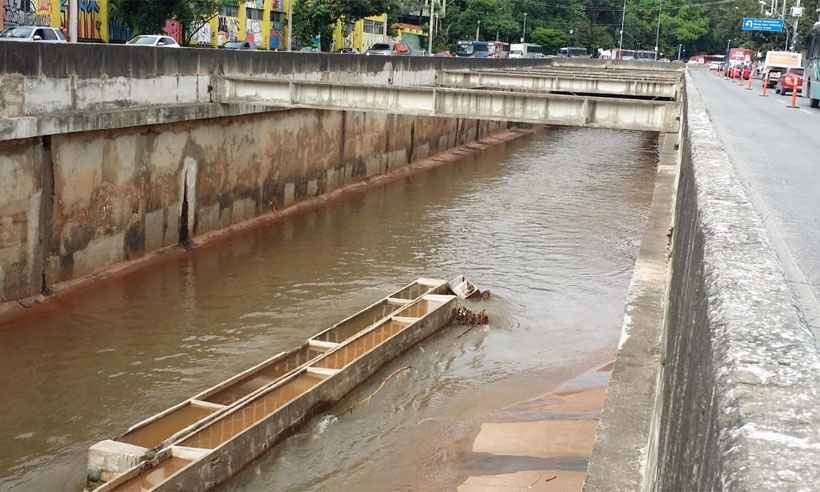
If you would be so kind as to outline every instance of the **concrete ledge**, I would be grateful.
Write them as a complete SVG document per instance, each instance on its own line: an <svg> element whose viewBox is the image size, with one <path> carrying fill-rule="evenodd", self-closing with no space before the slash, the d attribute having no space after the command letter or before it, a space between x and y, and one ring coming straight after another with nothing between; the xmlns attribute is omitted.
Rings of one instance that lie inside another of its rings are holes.
<svg viewBox="0 0 820 492"><path fill-rule="evenodd" d="M632 491L641 489L649 451L650 434L659 384L658 378L663 363L661 339L669 285L668 236L674 217L678 170L678 156L675 148L679 135L667 134L659 137L660 158L649 218L627 297L621 338L607 392L607 401L601 416L585 483L584 491Z"/></svg>
<svg viewBox="0 0 820 492"><path fill-rule="evenodd" d="M12 118L0 118L0 141L13 140L61 134L135 127L253 114L257 113L278 111L280 109L250 104L244 104L192 103L194 104L142 106L116 110L56 113Z"/></svg>
<svg viewBox="0 0 820 492"><path fill-rule="evenodd" d="M787 490L814 490L820 481L820 364L812 331L800 318L792 291L785 281L783 269L767 238L765 226L748 200L721 143L717 141L702 100L691 82L687 80L681 151L670 280L663 329L644 324L641 331L635 330L635 317L628 307L624 325L626 336L617 359L584 490ZM631 304L642 296L639 259L629 299ZM653 361L654 347L661 348L660 359Z"/></svg>

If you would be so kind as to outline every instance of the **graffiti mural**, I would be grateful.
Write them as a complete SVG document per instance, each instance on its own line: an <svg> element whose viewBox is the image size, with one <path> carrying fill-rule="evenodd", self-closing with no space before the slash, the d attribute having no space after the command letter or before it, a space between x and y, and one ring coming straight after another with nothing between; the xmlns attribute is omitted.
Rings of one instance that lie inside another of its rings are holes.
<svg viewBox="0 0 820 492"><path fill-rule="evenodd" d="M103 40L102 30L101 11L104 0L79 0L78 5L79 10L78 21L78 37L81 39L86 39Z"/></svg>
<svg viewBox="0 0 820 492"><path fill-rule="evenodd" d="M182 31L182 25L178 21L174 20L166 20L163 30L164 33L174 38L180 46L183 42Z"/></svg>
<svg viewBox="0 0 820 492"><path fill-rule="evenodd" d="M22 25L50 25L50 4L47 0L42 2L46 4L47 9L44 15L41 15L36 0L4 0L2 4L2 14L0 14L0 27L4 28Z"/></svg>
<svg viewBox="0 0 820 492"><path fill-rule="evenodd" d="M108 25L104 25L108 16L107 13L107 0L78 0L78 38L82 40L108 41ZM60 0L60 23L63 30L67 32L68 28L67 24L68 12L68 0ZM115 26L119 32L124 30L121 26ZM120 36L125 33L120 32Z"/></svg>
<svg viewBox="0 0 820 492"><path fill-rule="evenodd" d="M280 48L280 33L273 28L270 33L269 42L269 49L276 50Z"/></svg>
<svg viewBox="0 0 820 492"><path fill-rule="evenodd" d="M211 46L212 40L212 29L210 23L206 23L195 33L191 36L189 44L192 46Z"/></svg>
<svg viewBox="0 0 820 492"><path fill-rule="evenodd" d="M108 25L109 33L109 41L113 43L125 43L133 37L133 33L130 28L124 25L120 22L111 18Z"/></svg>
<svg viewBox="0 0 820 492"><path fill-rule="evenodd" d="M254 44L257 48L261 48L264 44L262 20L248 19L246 21L246 40Z"/></svg>
<svg viewBox="0 0 820 492"><path fill-rule="evenodd" d="M217 22L217 42L218 46L222 46L226 42L239 40L239 20L235 17L219 16Z"/></svg>

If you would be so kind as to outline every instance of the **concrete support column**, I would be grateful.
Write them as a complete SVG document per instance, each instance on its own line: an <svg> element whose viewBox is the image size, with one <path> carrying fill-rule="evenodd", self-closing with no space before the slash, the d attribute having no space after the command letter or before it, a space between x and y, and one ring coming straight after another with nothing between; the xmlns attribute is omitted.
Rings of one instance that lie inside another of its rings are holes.
<svg viewBox="0 0 820 492"><path fill-rule="evenodd" d="M78 8L78 0L69 0L69 4L68 25L69 42L76 43L78 40L78 17L79 13Z"/></svg>

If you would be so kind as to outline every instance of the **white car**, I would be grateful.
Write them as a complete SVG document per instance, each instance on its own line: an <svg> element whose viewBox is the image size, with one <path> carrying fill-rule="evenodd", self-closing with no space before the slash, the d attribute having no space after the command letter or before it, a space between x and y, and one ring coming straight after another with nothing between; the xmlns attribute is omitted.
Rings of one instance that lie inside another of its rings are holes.
<svg viewBox="0 0 820 492"><path fill-rule="evenodd" d="M0 33L0 41L20 41L54 43L66 43L65 37L62 31L58 28L39 26L18 26L8 28Z"/></svg>
<svg viewBox="0 0 820 492"><path fill-rule="evenodd" d="M126 43L127 45L157 47L166 47L179 48L180 46L174 38L164 35L140 35L133 38Z"/></svg>

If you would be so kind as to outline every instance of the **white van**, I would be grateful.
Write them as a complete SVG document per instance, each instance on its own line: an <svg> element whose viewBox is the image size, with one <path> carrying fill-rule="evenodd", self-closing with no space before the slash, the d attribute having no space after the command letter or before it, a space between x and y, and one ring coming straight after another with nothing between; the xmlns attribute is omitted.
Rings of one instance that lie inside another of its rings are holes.
<svg viewBox="0 0 820 492"><path fill-rule="evenodd" d="M510 47L509 58L544 58L544 51L541 45L529 43L523 43L519 44L511 44Z"/></svg>

